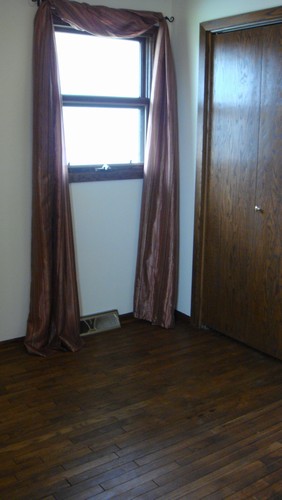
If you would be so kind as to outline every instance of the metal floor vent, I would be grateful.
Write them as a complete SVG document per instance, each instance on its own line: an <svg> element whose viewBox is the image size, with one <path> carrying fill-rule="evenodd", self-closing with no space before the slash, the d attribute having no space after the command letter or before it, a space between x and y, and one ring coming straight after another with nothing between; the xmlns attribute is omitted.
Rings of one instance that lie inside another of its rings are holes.
<svg viewBox="0 0 282 500"><path fill-rule="evenodd" d="M121 327L117 310L112 310L104 312L86 316L80 317L80 335L83 336L119 328Z"/></svg>

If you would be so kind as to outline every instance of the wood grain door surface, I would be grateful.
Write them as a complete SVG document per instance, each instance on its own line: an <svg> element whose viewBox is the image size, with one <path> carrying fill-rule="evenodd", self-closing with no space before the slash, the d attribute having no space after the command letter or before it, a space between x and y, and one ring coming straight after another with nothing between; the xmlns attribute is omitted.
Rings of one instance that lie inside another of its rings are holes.
<svg viewBox="0 0 282 500"><path fill-rule="evenodd" d="M212 41L213 58L210 109L207 194L205 227L202 323L257 348L282 359L282 171L282 28L280 23L268 26L214 34Z"/></svg>

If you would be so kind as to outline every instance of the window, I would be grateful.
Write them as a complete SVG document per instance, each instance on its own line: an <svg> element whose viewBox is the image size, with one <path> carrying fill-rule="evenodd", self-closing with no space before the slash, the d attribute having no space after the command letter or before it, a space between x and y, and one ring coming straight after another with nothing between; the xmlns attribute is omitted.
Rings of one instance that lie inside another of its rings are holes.
<svg viewBox="0 0 282 500"><path fill-rule="evenodd" d="M79 181L133 178L143 177L144 150L149 99L152 37L141 37L137 39L126 39L94 36L78 31L58 27L55 31L63 105L66 152L71 182Z"/></svg>

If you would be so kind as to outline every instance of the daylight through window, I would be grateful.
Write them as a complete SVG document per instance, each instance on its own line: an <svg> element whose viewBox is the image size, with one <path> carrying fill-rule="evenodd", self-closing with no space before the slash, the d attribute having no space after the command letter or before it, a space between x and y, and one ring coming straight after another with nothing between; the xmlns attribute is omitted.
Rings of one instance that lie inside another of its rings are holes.
<svg viewBox="0 0 282 500"><path fill-rule="evenodd" d="M148 38L126 39L94 36L80 32L76 32L60 28L55 31L63 106L66 152L70 174L75 174L71 180L100 180L99 176L103 175L107 178L127 178L127 174L131 178L142 176L147 115L149 106L150 66Z"/></svg>

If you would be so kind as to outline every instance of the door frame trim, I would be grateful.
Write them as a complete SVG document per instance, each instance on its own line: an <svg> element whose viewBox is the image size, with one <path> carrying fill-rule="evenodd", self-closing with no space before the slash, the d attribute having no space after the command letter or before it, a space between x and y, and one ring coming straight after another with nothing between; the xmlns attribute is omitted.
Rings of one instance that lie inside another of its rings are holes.
<svg viewBox="0 0 282 500"><path fill-rule="evenodd" d="M282 6L204 22L200 24L199 80L198 89L198 120L197 141L196 164L195 207L194 228L193 261L192 290L191 319L193 326L200 327L202 322L204 263L206 216L208 171L208 164L210 137L210 121L211 117L210 110L211 87L212 81L212 34L217 33L264 26L272 24L282 23Z"/></svg>

